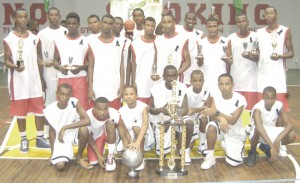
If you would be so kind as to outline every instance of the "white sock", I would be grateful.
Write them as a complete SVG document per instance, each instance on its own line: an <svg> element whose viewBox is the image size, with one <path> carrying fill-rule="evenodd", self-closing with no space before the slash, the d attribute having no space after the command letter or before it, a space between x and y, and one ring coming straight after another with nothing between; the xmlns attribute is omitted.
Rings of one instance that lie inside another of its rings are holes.
<svg viewBox="0 0 300 183"><path fill-rule="evenodd" d="M22 132L20 132L21 139L26 139L26 131Z"/></svg>
<svg viewBox="0 0 300 183"><path fill-rule="evenodd" d="M208 154L210 157L214 157L214 150L208 150Z"/></svg>
<svg viewBox="0 0 300 183"><path fill-rule="evenodd" d="M40 139L44 137L44 131L37 131L37 139Z"/></svg>
<svg viewBox="0 0 300 183"><path fill-rule="evenodd" d="M112 154L113 156L115 148L115 144L108 144L108 154Z"/></svg>
<svg viewBox="0 0 300 183"><path fill-rule="evenodd" d="M44 134L45 138L48 138L49 136L49 127L50 129L49 125L44 125Z"/></svg>
<svg viewBox="0 0 300 183"><path fill-rule="evenodd" d="M203 133L201 131L199 136L201 137L199 137L200 145L205 144L206 137L206 133Z"/></svg>

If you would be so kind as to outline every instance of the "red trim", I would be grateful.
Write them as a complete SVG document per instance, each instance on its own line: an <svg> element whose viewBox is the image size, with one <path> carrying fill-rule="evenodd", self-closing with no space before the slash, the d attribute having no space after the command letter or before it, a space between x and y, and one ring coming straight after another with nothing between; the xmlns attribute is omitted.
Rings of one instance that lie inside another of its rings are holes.
<svg viewBox="0 0 300 183"><path fill-rule="evenodd" d="M111 41L109 42L104 42L101 38L101 34L98 38L102 43L107 44L112 43L114 41L115 37L113 35Z"/></svg>
<svg viewBox="0 0 300 183"><path fill-rule="evenodd" d="M248 31L248 34L244 36L242 36L238 33L240 32L236 32L237 37L242 38L246 38L250 35L251 31Z"/></svg>
<svg viewBox="0 0 300 183"><path fill-rule="evenodd" d="M67 39L72 40L76 40L82 36L80 33L77 37L73 38L68 36L68 34L65 35Z"/></svg>
<svg viewBox="0 0 300 183"><path fill-rule="evenodd" d="M174 34L169 37L164 34L164 36L166 39L170 39L173 38L178 35L178 32L175 32Z"/></svg>
<svg viewBox="0 0 300 183"><path fill-rule="evenodd" d="M214 44L218 42L220 40L221 36L219 35L215 42L209 41L211 40L207 37L208 42L212 44Z"/></svg>
<svg viewBox="0 0 300 183"><path fill-rule="evenodd" d="M30 33L27 31L25 32L29 33L25 36L27 37L21 37L15 33L17 32L15 31L12 32L16 35L14 36L16 36L20 38L25 38L29 37Z"/></svg>
<svg viewBox="0 0 300 183"><path fill-rule="evenodd" d="M14 85L14 82L13 77L14 79L13 75L14 77L14 71L12 68L11 70L10 74L11 72L10 86L11 99L14 100L15 100L14 90L14 86L13 88Z"/></svg>
<svg viewBox="0 0 300 183"><path fill-rule="evenodd" d="M108 118L103 120L98 118L99 117L96 117L94 110L93 108L92 110L92 114L94 117L96 119L100 122L105 123L107 119L110 119Z"/></svg>

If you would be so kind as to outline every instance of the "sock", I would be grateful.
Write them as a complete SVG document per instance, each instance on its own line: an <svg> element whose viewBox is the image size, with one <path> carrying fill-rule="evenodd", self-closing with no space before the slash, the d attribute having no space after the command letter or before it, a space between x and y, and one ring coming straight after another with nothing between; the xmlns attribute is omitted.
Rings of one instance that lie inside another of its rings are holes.
<svg viewBox="0 0 300 183"><path fill-rule="evenodd" d="M20 135L22 140L27 138L26 133L26 131L22 132L20 132Z"/></svg>
<svg viewBox="0 0 300 183"><path fill-rule="evenodd" d="M209 157L214 157L214 150L208 150L208 154L207 155L211 156Z"/></svg>
<svg viewBox="0 0 300 183"><path fill-rule="evenodd" d="M44 134L45 138L48 138L49 136L49 127L50 129L49 125L44 125Z"/></svg>
<svg viewBox="0 0 300 183"><path fill-rule="evenodd" d="M108 154L112 154L113 156L115 148L115 144L108 144Z"/></svg>
<svg viewBox="0 0 300 183"><path fill-rule="evenodd" d="M204 133L200 132L199 135L200 133L199 137L200 135L199 142L200 140L200 145L205 144L206 137L206 133Z"/></svg>
<svg viewBox="0 0 300 183"><path fill-rule="evenodd" d="M42 131L37 131L37 139L42 139L44 136L44 132Z"/></svg>

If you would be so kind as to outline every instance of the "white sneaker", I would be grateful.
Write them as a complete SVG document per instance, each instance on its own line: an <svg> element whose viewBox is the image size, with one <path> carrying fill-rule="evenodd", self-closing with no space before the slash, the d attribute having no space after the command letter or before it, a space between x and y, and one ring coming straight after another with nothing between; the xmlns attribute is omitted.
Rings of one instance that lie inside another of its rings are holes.
<svg viewBox="0 0 300 183"><path fill-rule="evenodd" d="M215 158L213 155L208 154L204 159L204 161L201 165L201 169L203 169L207 170L208 169L212 167L210 166L212 166L216 163Z"/></svg>
<svg viewBox="0 0 300 183"><path fill-rule="evenodd" d="M191 151L190 148L187 148L185 151L185 163L186 165L190 165L191 163L191 159L190 155Z"/></svg>
<svg viewBox="0 0 300 183"><path fill-rule="evenodd" d="M278 156L282 157L286 157L287 155L287 149L285 145L281 145L279 151Z"/></svg>
<svg viewBox="0 0 300 183"><path fill-rule="evenodd" d="M146 162L144 158L143 161L141 165L137 168L134 170L139 171L140 171L144 169L146 164Z"/></svg>
<svg viewBox="0 0 300 183"><path fill-rule="evenodd" d="M112 154L109 154L107 158L106 165L106 171L115 171L116 169L116 165L114 157Z"/></svg>

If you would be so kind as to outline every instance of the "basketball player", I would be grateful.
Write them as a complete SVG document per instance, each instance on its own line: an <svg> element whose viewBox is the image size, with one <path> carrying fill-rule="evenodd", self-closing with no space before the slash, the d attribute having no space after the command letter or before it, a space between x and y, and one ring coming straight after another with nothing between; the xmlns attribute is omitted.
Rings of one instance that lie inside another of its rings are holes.
<svg viewBox="0 0 300 183"><path fill-rule="evenodd" d="M214 149L216 141L223 141L224 139L225 145L226 161L229 165L233 166L237 166L243 164L243 159L242 155L246 136L244 129L242 125L241 115L243 111L247 104L245 98L240 94L232 91L233 87L233 81L232 77L228 74L221 74L218 79L218 83L219 91L213 91L212 96L212 103L211 107L206 109L200 113L205 116L209 116L211 121L207 124L206 130L208 153L201 165L201 169L208 169L216 163L214 155Z"/></svg>
<svg viewBox="0 0 300 183"><path fill-rule="evenodd" d="M15 117L17 120L19 130L21 138L20 153L29 153L29 141L27 140L26 127L26 117L28 113L35 113L35 122L37 131L36 148L49 148L50 146L44 138L44 119L43 110L44 106L43 104L42 89L43 75L39 73L39 70L37 60L39 60L37 54L37 50L38 38L33 34L26 30L26 26L28 21L28 14L26 10L22 8L15 10L14 16L15 26L14 31L10 32L7 37L5 37L3 41L4 45L4 62L6 67L9 68L8 77L8 87L10 95L11 104L10 105L10 115Z"/></svg>
<svg viewBox="0 0 300 183"><path fill-rule="evenodd" d="M263 89L263 99L254 106L252 111L252 115L250 119L255 125L250 134L251 140L251 149L248 154L247 165L250 166L254 166L256 161L257 155L256 149L258 142L262 142L259 147L262 151L264 151L267 157L270 161L274 161L278 159L278 156L286 156L287 154L286 149L284 145L291 143L295 140L296 136L293 130L293 126L289 119L287 114L284 109L283 103L276 100L276 89L270 86Z"/></svg>
<svg viewBox="0 0 300 183"><path fill-rule="evenodd" d="M101 24L100 19L98 15L93 14L89 16L87 20L89 29L90 29L91 33L91 34L87 36L87 39L89 43L90 39L97 39L101 33Z"/></svg>
<svg viewBox="0 0 300 183"><path fill-rule="evenodd" d="M78 152L76 158L76 162L83 168L87 169L91 169L92 167L89 163L82 158L82 154L86 146L88 139L88 130L86 126L90 125L90 120L85 111L78 100L78 99L71 97L72 93L72 87L68 84L64 83L59 85L56 93L57 97L57 101L49 105L44 109L44 113L47 120L50 125L51 158L51 162L58 171L64 170L68 162L73 158L74 154L72 144L78 144Z"/></svg>
<svg viewBox="0 0 300 183"><path fill-rule="evenodd" d="M30 32L31 31L32 34L37 35L39 31L39 24L36 19L30 19L27 24L27 28Z"/></svg>
<svg viewBox="0 0 300 183"><path fill-rule="evenodd" d="M133 39L131 40L134 40L138 38L139 37L144 34L144 25L145 15L143 9L139 8L135 8L132 13L132 17L136 25L133 33Z"/></svg>

